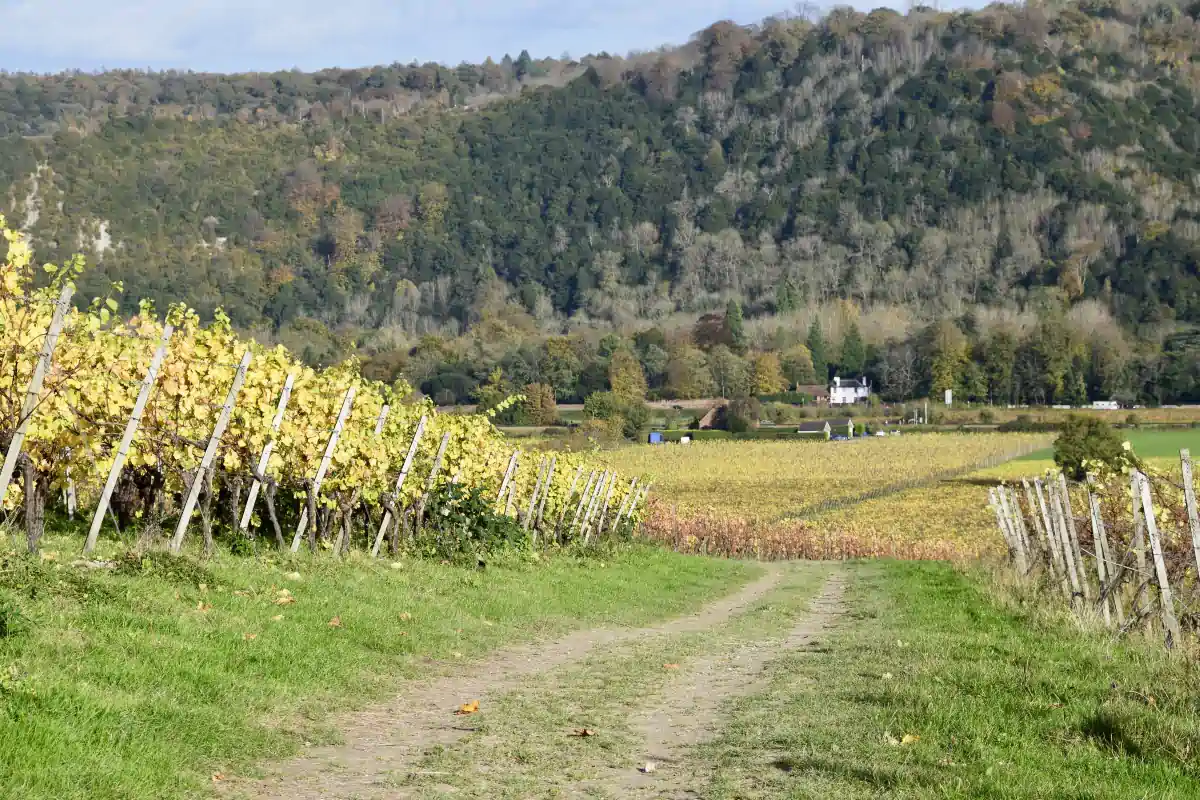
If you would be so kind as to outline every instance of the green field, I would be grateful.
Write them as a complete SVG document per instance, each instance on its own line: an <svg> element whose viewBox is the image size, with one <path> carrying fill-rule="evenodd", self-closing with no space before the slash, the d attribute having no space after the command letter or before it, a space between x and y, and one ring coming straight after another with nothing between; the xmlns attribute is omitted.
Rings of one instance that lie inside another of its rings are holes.
<svg viewBox="0 0 1200 800"><path fill-rule="evenodd" d="M1122 429L1117 432L1120 437L1129 442L1138 456L1145 459L1168 460L1178 461L1180 449L1190 449L1194 455L1200 455L1200 427L1173 429ZM1052 459L1053 455L1052 447L1029 454L1019 461L1039 461Z"/></svg>

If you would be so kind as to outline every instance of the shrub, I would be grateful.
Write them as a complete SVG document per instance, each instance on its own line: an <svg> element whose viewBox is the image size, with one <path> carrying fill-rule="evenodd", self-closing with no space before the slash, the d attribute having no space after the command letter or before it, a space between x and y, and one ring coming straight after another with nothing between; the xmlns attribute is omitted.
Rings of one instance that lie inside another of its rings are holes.
<svg viewBox="0 0 1200 800"><path fill-rule="evenodd" d="M979 414L979 419L982 424L992 424L995 420L995 413L990 409L982 409Z"/></svg>
<svg viewBox="0 0 1200 800"><path fill-rule="evenodd" d="M1075 415L1069 415L1054 445L1054 460L1067 476L1075 480L1085 480L1088 471L1099 465L1115 471L1127 466L1136 466L1137 462L1125 444L1107 422L1098 418Z"/></svg>
<svg viewBox="0 0 1200 800"><path fill-rule="evenodd" d="M414 544L421 555L462 564L476 565L487 555L500 550L526 547L529 537L517 520L496 512L491 502L479 487L468 488L452 483L440 489L432 495L427 505L423 526L414 536Z"/></svg>
<svg viewBox="0 0 1200 800"><path fill-rule="evenodd" d="M584 404L584 413L588 418L618 424L623 436L628 439L636 440L648 426L650 414L648 407L639 400L626 398L612 392L596 392L586 396Z"/></svg>

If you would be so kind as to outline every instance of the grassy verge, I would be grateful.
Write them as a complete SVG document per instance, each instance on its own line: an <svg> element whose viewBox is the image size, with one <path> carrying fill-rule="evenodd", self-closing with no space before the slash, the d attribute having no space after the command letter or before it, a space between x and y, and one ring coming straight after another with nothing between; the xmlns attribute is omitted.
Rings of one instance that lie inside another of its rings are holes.
<svg viewBox="0 0 1200 800"><path fill-rule="evenodd" d="M754 566L680 556L658 550L634 549L593 560L555 559L534 568L497 568L469 571L417 561L402 564L218 557L203 565L176 559L131 560L115 572L82 570L0 551L0 775L0 796L28 798L163 798L193 796L210 784L211 773L293 753L301 742L331 738L320 722L329 712L353 707L394 692L397 679L452 667L506 644L583 626L642 623L691 610L752 577Z"/></svg>
<svg viewBox="0 0 1200 800"><path fill-rule="evenodd" d="M934 798L1195 798L1199 770L1194 751L1200 735L1196 677L1188 667L1140 645L1118 645L1059 623L1027 619L992 602L975 582L942 565L890 563L858 567L847 600L850 612L841 629L823 646L784 658L776 664L771 690L736 704L724 735L701 753L717 770L708 798Z"/></svg>

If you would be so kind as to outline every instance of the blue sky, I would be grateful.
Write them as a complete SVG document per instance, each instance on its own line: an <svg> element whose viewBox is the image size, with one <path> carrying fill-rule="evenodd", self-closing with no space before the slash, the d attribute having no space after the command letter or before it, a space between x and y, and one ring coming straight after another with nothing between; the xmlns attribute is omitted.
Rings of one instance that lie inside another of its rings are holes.
<svg viewBox="0 0 1200 800"><path fill-rule="evenodd" d="M360 66L401 61L475 62L527 49L536 57L607 51L619 53L686 41L691 34L721 18L749 24L790 7L794 0L334 0L0 0L0 24L5 30L0 69L45 72L76 68L86 70L123 67L180 68L202 71L231 71Z"/></svg>

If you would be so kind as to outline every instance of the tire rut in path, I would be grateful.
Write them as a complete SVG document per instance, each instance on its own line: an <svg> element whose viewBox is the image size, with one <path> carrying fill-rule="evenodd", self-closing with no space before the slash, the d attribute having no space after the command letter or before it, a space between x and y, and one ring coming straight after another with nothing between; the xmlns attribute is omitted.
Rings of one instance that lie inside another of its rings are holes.
<svg viewBox="0 0 1200 800"><path fill-rule="evenodd" d="M643 738L642 753L638 762L576 787L575 796L596 796L597 790L614 797L677 800L702 797L707 770L703 765L688 761L689 751L721 727L722 705L732 699L761 691L766 681L763 673L769 661L805 645L813 644L818 636L827 631L842 611L843 575L836 573L829 578L820 594L812 601L809 611L782 641L747 643L732 649L702 657L668 686L655 705L642 712L634 721L634 730ZM648 761L655 765L653 772L642 772Z"/></svg>
<svg viewBox="0 0 1200 800"><path fill-rule="evenodd" d="M220 785L222 796L263 800L313 800L386 798L395 794L384 785L388 775L415 764L432 746L450 746L473 730L452 712L465 701L478 698L485 706L488 700L519 687L523 678L586 658L593 648L656 635L702 631L726 621L774 589L782 574L778 568L772 568L762 577L691 615L679 617L658 625L634 629L601 628L574 632L554 641L531 644L498 652L479 664L452 675L413 683L389 702L348 716L334 722L345 738L342 745L312 748L303 755L268 770L268 777L259 780L233 779Z"/></svg>

